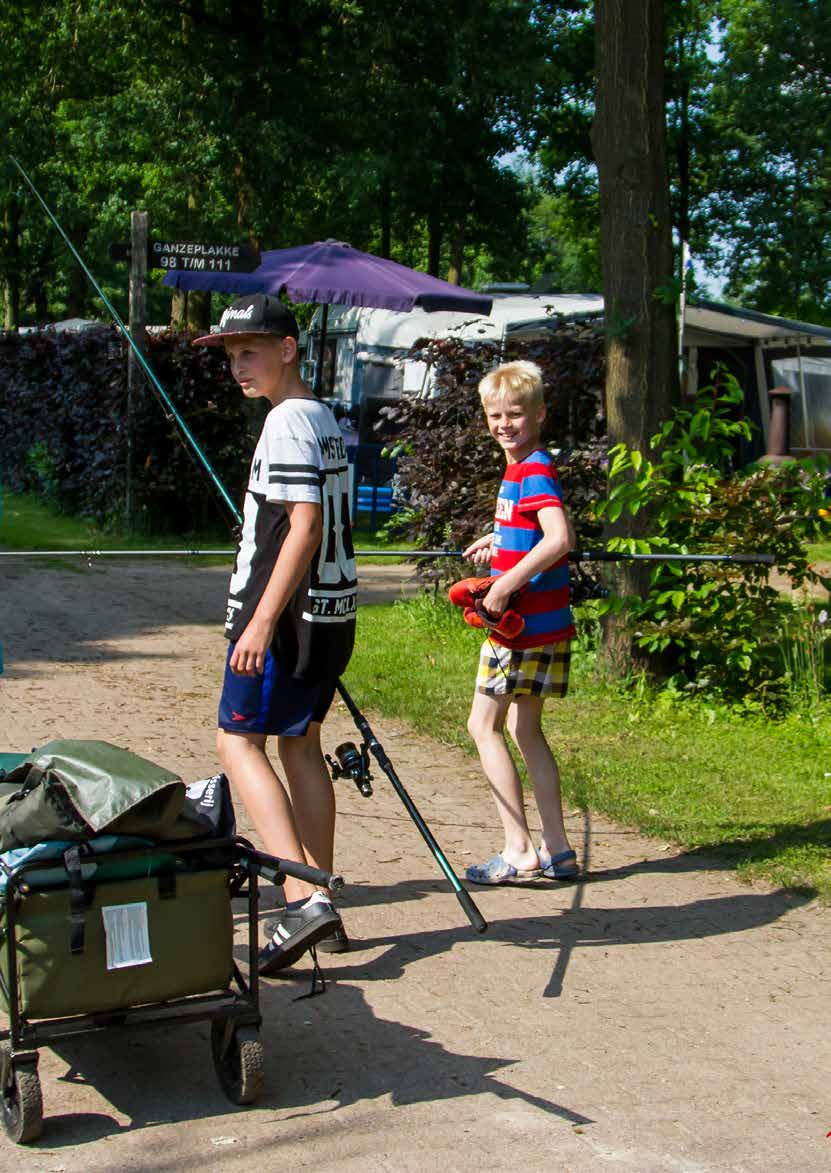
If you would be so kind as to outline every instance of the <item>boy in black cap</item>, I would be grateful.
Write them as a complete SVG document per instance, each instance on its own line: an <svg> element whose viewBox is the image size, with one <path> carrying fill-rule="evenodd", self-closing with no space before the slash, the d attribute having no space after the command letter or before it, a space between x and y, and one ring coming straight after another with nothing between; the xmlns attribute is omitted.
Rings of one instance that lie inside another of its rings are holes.
<svg viewBox="0 0 831 1173"><path fill-rule="evenodd" d="M354 645L356 576L349 517L348 470L345 445L334 416L301 379L298 366L298 325L292 313L275 297L257 294L239 298L222 314L218 332L195 340L196 344L225 345L234 378L247 398L264 397L272 404L254 453L245 500L242 533L230 585L225 631L230 643L219 713L217 743L220 760L269 854L332 871L335 809L332 784L321 752L320 729ZM327 894L289 876L285 884L286 907L260 957L260 974L268 975L294 963L312 944L340 952L349 947L341 921ZM267 736L275 736L291 799L272 767L265 748Z"/></svg>

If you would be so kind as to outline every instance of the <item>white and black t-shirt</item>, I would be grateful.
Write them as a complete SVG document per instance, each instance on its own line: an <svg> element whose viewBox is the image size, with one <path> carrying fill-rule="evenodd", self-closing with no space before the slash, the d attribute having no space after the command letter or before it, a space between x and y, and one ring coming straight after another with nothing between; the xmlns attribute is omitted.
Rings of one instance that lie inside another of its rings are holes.
<svg viewBox="0 0 831 1173"><path fill-rule="evenodd" d="M297 398L284 400L268 413L253 457L245 503L241 540L230 584L225 629L228 639L237 640L251 619L272 572L290 526L285 503L312 502L322 507L323 533L321 544L294 596L279 619L272 646L274 656L285 671L312 682L338 676L345 668L353 647L356 605L356 573L349 515L348 463L343 437L331 411L317 400Z"/></svg>

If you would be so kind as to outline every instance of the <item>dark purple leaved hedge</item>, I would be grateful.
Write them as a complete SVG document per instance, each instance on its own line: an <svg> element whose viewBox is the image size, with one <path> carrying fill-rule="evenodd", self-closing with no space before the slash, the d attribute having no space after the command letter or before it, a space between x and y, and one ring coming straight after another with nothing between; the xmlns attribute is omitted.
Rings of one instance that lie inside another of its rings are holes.
<svg viewBox="0 0 831 1173"><path fill-rule="evenodd" d="M79 332L0 333L0 481L11 491L33 491L64 512L88 516L100 524L119 523L124 517L127 449L127 344L114 327L103 326ZM191 347L191 335L168 332L148 337L149 361L159 380L235 501L241 501L249 462L260 419L243 400L230 376L221 350ZM182 534L209 529L225 535L227 510L147 383L143 381L135 406L133 450L136 518L146 530Z"/></svg>
<svg viewBox="0 0 831 1173"><path fill-rule="evenodd" d="M500 360L497 346L486 342L470 346L458 340L425 341L417 355L432 366L441 392L436 398L406 400L384 412L403 445L397 464L401 487L411 508L401 516L402 528L424 547L447 545L459 548L491 527L494 505L504 466L504 456L487 432L477 388L480 378ZM564 323L548 337L530 342L508 342L504 359L530 359L542 368L547 411L542 440L560 451L557 463L567 503L583 540L594 535L589 518L590 503L605 492L604 343L602 333L590 323Z"/></svg>
<svg viewBox="0 0 831 1173"><path fill-rule="evenodd" d="M101 524L120 523L124 516L127 448L126 421L126 343L114 327L103 326L80 332L0 333L0 482L13 491L32 491L67 513L86 515ZM442 340L426 343L417 354L434 366L442 394L432 400L407 400L391 409L395 431L406 439L407 451L397 462L402 483L410 502L409 532L425 545L462 544L489 526L504 459L486 432L476 386L483 373L498 362L494 346ZM559 466L568 505L579 524L589 502L604 490L603 337L589 324L564 324L546 340L509 345L506 357L528 357L543 368L548 411L543 438L564 451ZM149 359L154 371L235 502L241 501L251 453L262 422L263 404L246 404L230 377L222 351L190 345L191 334L168 332L148 337ZM209 529L223 535L228 511L148 384L143 383L135 408L133 467L136 517L148 531L184 534Z"/></svg>

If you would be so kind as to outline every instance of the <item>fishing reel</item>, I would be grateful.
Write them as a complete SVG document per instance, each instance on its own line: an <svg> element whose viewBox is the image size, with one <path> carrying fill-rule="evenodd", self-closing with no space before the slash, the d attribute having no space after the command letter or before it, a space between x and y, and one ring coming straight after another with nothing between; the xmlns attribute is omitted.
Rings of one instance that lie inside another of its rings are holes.
<svg viewBox="0 0 831 1173"><path fill-rule="evenodd" d="M367 744L362 743L360 749L352 742L344 742L334 749L335 761L329 754L325 754L325 759L330 769L333 781L343 777L352 779L360 793L365 797L370 797L373 793L371 782L372 777L369 766L369 756Z"/></svg>
<svg viewBox="0 0 831 1173"><path fill-rule="evenodd" d="M603 583L586 572L580 564L571 564L570 571L570 601L572 606L577 606L589 600L607 598L610 592L608 588Z"/></svg>

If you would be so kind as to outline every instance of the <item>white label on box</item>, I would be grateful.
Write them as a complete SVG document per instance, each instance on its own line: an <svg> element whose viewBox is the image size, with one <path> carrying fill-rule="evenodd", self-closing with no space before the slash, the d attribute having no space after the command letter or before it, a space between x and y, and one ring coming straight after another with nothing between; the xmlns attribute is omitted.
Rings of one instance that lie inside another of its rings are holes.
<svg viewBox="0 0 831 1173"><path fill-rule="evenodd" d="M147 907L146 901L133 903L102 907L102 912L106 941L107 970L111 970L151 963Z"/></svg>

